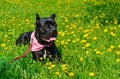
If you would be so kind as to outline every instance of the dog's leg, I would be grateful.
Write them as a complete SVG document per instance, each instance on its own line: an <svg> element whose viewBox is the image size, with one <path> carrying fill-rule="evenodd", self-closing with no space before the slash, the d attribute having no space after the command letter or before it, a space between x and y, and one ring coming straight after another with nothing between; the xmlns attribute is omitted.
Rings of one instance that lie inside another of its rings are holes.
<svg viewBox="0 0 120 79"><path fill-rule="evenodd" d="M20 45L21 47L22 43L24 45L31 43L30 42L31 33L34 31L29 31L31 32L26 32L22 34L18 37L16 41L16 45Z"/></svg>

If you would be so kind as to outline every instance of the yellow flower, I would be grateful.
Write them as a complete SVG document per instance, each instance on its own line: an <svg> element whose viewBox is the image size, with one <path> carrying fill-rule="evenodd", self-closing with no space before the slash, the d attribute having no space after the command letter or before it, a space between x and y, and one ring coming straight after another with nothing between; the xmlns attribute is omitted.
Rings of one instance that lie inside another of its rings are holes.
<svg viewBox="0 0 120 79"><path fill-rule="evenodd" d="M52 65L52 62L47 62L45 65L47 66Z"/></svg>
<svg viewBox="0 0 120 79"><path fill-rule="evenodd" d="M108 50L110 52L115 48L112 44Z"/></svg>
<svg viewBox="0 0 120 79"><path fill-rule="evenodd" d="M120 62L120 59L116 59L116 62Z"/></svg>
<svg viewBox="0 0 120 79"><path fill-rule="evenodd" d="M81 40L77 38L76 40L77 42Z"/></svg>
<svg viewBox="0 0 120 79"><path fill-rule="evenodd" d="M67 70L66 65L67 64L63 64L62 66L61 64L62 70L62 71L66 72L66 68Z"/></svg>
<svg viewBox="0 0 120 79"><path fill-rule="evenodd" d="M111 37L112 36L116 36L117 35L113 32L110 32Z"/></svg>
<svg viewBox="0 0 120 79"><path fill-rule="evenodd" d="M11 32L7 33L10 35L13 33Z"/></svg>
<svg viewBox="0 0 120 79"><path fill-rule="evenodd" d="M54 68L56 66L53 64L52 63L51 68Z"/></svg>
<svg viewBox="0 0 120 79"><path fill-rule="evenodd" d="M51 67L48 67L49 70L51 70Z"/></svg>
<svg viewBox="0 0 120 79"><path fill-rule="evenodd" d="M5 47L7 45L3 43L2 45L1 43L1 47Z"/></svg>
<svg viewBox="0 0 120 79"><path fill-rule="evenodd" d="M96 35L94 38L93 36L93 40L97 40L97 39Z"/></svg>
<svg viewBox="0 0 120 79"><path fill-rule="evenodd" d="M65 22L68 22L68 19L65 19Z"/></svg>
<svg viewBox="0 0 120 79"><path fill-rule="evenodd" d="M95 74L94 72L90 72L89 75L90 76L92 77L96 75Z"/></svg>
<svg viewBox="0 0 120 79"><path fill-rule="evenodd" d="M85 49L87 47L82 47L82 49Z"/></svg>
<svg viewBox="0 0 120 79"><path fill-rule="evenodd" d="M85 33L90 31L88 30L90 29L88 29L84 31Z"/></svg>
<svg viewBox="0 0 120 79"><path fill-rule="evenodd" d="M61 40L61 44L64 45L65 43L64 39L62 42Z"/></svg>
<svg viewBox="0 0 120 79"><path fill-rule="evenodd" d="M79 14L76 14L75 17L79 17Z"/></svg>
<svg viewBox="0 0 120 79"><path fill-rule="evenodd" d="M73 71L72 73L71 71L68 75L71 77L75 76L74 75Z"/></svg>
<svg viewBox="0 0 120 79"><path fill-rule="evenodd" d="M118 22L118 20L116 18L114 21L114 24L117 24Z"/></svg>
<svg viewBox="0 0 120 79"><path fill-rule="evenodd" d="M88 43L84 45L86 46L84 47L89 47L90 45L90 43Z"/></svg>
<svg viewBox="0 0 120 79"><path fill-rule="evenodd" d="M76 41L74 40L72 40L72 43L76 43Z"/></svg>
<svg viewBox="0 0 120 79"><path fill-rule="evenodd" d="M108 29L105 29L102 31L107 32L108 32Z"/></svg>
<svg viewBox="0 0 120 79"><path fill-rule="evenodd" d="M70 42L70 39L67 39L68 42Z"/></svg>
<svg viewBox="0 0 120 79"><path fill-rule="evenodd" d="M84 38L87 38L89 35L90 34L86 34L85 33Z"/></svg>
<svg viewBox="0 0 120 79"><path fill-rule="evenodd" d="M43 60L43 57L41 57L40 60Z"/></svg>
<svg viewBox="0 0 120 79"><path fill-rule="evenodd" d="M56 70L55 75L58 75L61 74L57 71Z"/></svg>
<svg viewBox="0 0 120 79"><path fill-rule="evenodd" d="M7 36L9 35L4 35L5 38L9 37Z"/></svg>
<svg viewBox="0 0 120 79"><path fill-rule="evenodd" d="M98 49L94 49L95 53L97 50Z"/></svg>
<svg viewBox="0 0 120 79"><path fill-rule="evenodd" d="M81 43L86 43L86 40L81 40Z"/></svg>
<svg viewBox="0 0 120 79"><path fill-rule="evenodd" d="M101 52L100 51L96 51L96 54L101 54Z"/></svg>
<svg viewBox="0 0 120 79"><path fill-rule="evenodd" d="M115 48L112 44L110 47L111 49Z"/></svg>
<svg viewBox="0 0 120 79"><path fill-rule="evenodd" d="M120 51L117 51L116 54L119 55L120 55Z"/></svg>
<svg viewBox="0 0 120 79"><path fill-rule="evenodd" d="M85 52L86 54L87 57L90 52L88 51L87 51Z"/></svg>
<svg viewBox="0 0 120 79"><path fill-rule="evenodd" d="M78 59L81 61L83 61L83 58L81 57Z"/></svg>
<svg viewBox="0 0 120 79"><path fill-rule="evenodd" d="M118 48L120 48L120 45L118 45Z"/></svg>
<svg viewBox="0 0 120 79"><path fill-rule="evenodd" d="M62 68L67 66L65 65L67 64L62 64L62 66L61 64Z"/></svg>
<svg viewBox="0 0 120 79"><path fill-rule="evenodd" d="M62 31L61 36L64 36L66 34L63 32Z"/></svg>

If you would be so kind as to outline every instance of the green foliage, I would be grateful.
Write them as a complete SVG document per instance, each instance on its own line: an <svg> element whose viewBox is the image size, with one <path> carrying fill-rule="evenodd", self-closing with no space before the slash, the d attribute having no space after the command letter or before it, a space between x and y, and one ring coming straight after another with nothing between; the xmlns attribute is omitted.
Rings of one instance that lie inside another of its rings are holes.
<svg viewBox="0 0 120 79"><path fill-rule="evenodd" d="M87 19L89 22L93 20L98 23L101 23L103 25L116 24L120 24L120 19L119 21L120 17L119 18L120 14L120 10L119 12L120 8L120 2L117 0L109 0L111 1L107 0L101 0L97 1L90 1L86 2L86 12L87 12L89 16L86 15L86 19L85 20Z"/></svg>
<svg viewBox="0 0 120 79"><path fill-rule="evenodd" d="M63 1L57 0L26 0L28 1L22 0L2 0L0 4L0 79L116 79L120 78L120 24L120 16L119 18L120 14L119 8L120 10L120 4L119 0L75 0L61 0ZM56 19L58 27L58 36L56 42L56 44L59 50L62 54L62 59L64 60L66 64L54 62L49 62L49 60L46 60L45 63L40 62L36 62L32 60L32 54L29 54L27 57L14 62L10 62L14 58L24 53L26 50L28 46L24 46L20 47L15 45L16 38L22 33L28 31L34 30L35 26L35 17L37 12L41 17L44 17L49 16L53 13L56 13Z"/></svg>

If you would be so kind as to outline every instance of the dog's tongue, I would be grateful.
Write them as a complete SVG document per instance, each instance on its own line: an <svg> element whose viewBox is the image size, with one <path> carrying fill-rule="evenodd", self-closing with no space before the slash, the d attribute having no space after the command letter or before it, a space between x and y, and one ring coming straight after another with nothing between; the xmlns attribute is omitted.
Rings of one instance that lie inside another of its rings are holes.
<svg viewBox="0 0 120 79"><path fill-rule="evenodd" d="M57 39L54 37L49 39L51 40L49 41L53 41Z"/></svg>

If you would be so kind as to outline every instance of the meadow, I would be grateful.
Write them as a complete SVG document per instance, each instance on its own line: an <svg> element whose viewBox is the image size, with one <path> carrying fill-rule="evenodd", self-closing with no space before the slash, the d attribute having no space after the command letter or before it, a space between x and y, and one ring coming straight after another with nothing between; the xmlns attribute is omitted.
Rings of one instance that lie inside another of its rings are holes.
<svg viewBox="0 0 120 79"><path fill-rule="evenodd" d="M0 79L120 79L120 4L119 0L1 0L0 5ZM58 31L58 36L56 42L56 44L59 50L62 54L62 59L65 63L50 62L47 58L44 65L42 62L36 62L32 60L32 55L31 53L25 58L19 60L15 62L11 63L9 62L14 58L22 54L25 52L28 46L24 46L20 47L15 45L16 40L19 35L24 32L34 30L35 28L36 13L38 13L41 17L45 17L49 16L54 13L56 14L56 19Z"/></svg>

